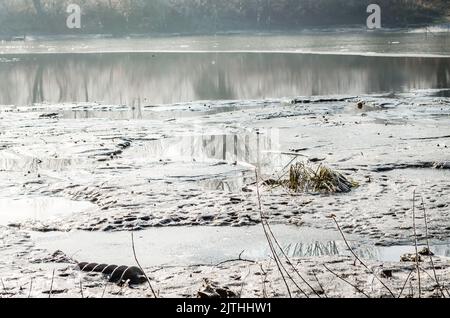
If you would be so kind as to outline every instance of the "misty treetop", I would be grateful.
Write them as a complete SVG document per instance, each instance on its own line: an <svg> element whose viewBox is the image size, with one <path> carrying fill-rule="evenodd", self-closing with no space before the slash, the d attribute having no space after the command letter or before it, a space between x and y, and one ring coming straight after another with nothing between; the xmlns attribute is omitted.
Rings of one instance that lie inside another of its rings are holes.
<svg viewBox="0 0 450 318"><path fill-rule="evenodd" d="M165 33L201 32L206 33L221 31L246 30L273 30L300 29L306 27L364 25L367 17L366 7L374 0L171 0L1 0L0 5L0 34L44 34L77 33L100 33L115 34L160 32ZM449 0L378 0L375 2L382 7L383 26L408 26L431 23L449 15ZM65 27L67 15L66 11L69 4L78 4L82 10L82 28L78 30L71 30Z"/></svg>

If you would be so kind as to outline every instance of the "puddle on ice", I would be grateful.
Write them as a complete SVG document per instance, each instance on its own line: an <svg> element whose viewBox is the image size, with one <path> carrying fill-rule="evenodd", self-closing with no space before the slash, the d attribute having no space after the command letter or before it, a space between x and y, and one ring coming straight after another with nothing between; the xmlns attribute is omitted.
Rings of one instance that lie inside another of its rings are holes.
<svg viewBox="0 0 450 318"><path fill-rule="evenodd" d="M88 202L74 201L63 198L55 197L27 197L25 198L18 198L14 199L10 198L0 198L0 225L4 225L31 220L37 220L41 221L50 220L54 220L75 213L85 211L96 206Z"/></svg>
<svg viewBox="0 0 450 318"><path fill-rule="evenodd" d="M137 253L141 263L146 266L202 264L212 264L235 258L244 250L243 257L256 260L266 259L270 254L261 226L243 227L203 227L179 227L153 228L135 233L135 242ZM89 232L75 231L67 233L31 233L32 238L35 242L37 247L46 249L50 252L61 250L68 255L79 261L122 264L134 264L130 232ZM282 225L275 225L271 228L289 256L304 257L332 255L349 255L345 245L337 232ZM355 249L362 258L386 261L399 261L401 254L414 252L414 247L410 246L395 247L382 247L358 244ZM450 256L450 244L431 247L437 255Z"/></svg>

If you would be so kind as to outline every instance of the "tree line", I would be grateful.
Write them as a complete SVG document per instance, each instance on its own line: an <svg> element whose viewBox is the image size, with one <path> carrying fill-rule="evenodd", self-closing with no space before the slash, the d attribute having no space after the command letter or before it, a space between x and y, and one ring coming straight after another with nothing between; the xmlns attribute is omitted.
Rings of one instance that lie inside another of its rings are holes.
<svg viewBox="0 0 450 318"><path fill-rule="evenodd" d="M308 27L356 25L364 25L367 17L366 7L374 0L1 0L0 5L0 34L41 33L45 34L66 33L106 33L110 34L159 32L163 33L184 32L211 32L241 30L272 30L297 29ZM382 8L383 25L389 27L403 27L431 23L447 15L450 0L376 0ZM74 30L65 29L66 11L67 5L77 3L82 9L82 30Z"/></svg>

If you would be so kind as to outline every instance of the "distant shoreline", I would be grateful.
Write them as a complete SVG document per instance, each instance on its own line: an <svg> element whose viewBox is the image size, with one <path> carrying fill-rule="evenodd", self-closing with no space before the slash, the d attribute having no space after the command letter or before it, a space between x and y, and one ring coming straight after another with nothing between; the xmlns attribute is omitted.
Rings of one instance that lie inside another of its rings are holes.
<svg viewBox="0 0 450 318"><path fill-rule="evenodd" d="M119 33L97 32L84 32L80 31L76 32L57 33L41 32L27 32L12 34L5 34L0 32L0 41L6 41L10 42L32 40L43 38L55 37L55 39L61 40L75 38L86 38L90 39L95 38L101 39L114 38L134 38L157 37L178 37L201 36L259 35L263 36L280 35L322 34L333 33L346 33L350 34L366 32L386 33L405 32L426 33L427 28L432 33L443 33L450 32L450 16L449 21L445 23L419 24L407 26L392 26L386 27L376 30L368 30L365 25L355 24L347 24L328 26L307 26L296 29L252 29L218 30L214 32L195 31L173 32L139 32Z"/></svg>
<svg viewBox="0 0 450 318"><path fill-rule="evenodd" d="M297 51L275 50L243 50L239 51L235 50L228 51L224 50L220 51L208 50L195 50L197 51L189 50L124 50L120 51L114 50L105 51L107 50L98 51L92 50L94 51L74 52L30 52L0 53L0 56L5 56L36 55L68 55L113 54L144 54L148 53L161 54L176 54L180 53L195 54L288 54L311 55L345 56L350 56L382 58L446 58L444 59L450 58L450 52L448 55L442 54L410 53L387 53L365 52L337 52L315 51Z"/></svg>
<svg viewBox="0 0 450 318"><path fill-rule="evenodd" d="M192 35L174 34L163 35L147 34L140 35L136 34L119 37L98 34L35 36L25 36L22 41L9 42L0 40L0 57L34 54L41 55L57 55L72 54L79 55L102 54L275 54L306 55L355 56L377 58L450 58L450 52L446 44L450 38L450 28L445 25L412 30L396 29L387 29L372 31L361 29L343 29L335 31L327 30L309 30L302 32L281 33L277 32L267 33L258 32L252 33L248 32ZM345 45L339 44L342 40L346 40ZM314 46L309 46L310 41L315 42ZM370 43L379 43L374 48ZM415 47L411 47L410 43L416 43ZM422 43L422 47L417 46Z"/></svg>
<svg viewBox="0 0 450 318"><path fill-rule="evenodd" d="M30 35L108 34L116 36L124 36L128 34L145 34L152 33L164 35L176 33L181 34L209 34L229 32L288 32L314 28L339 28L351 26L365 27L368 15L366 6L372 2L368 0L349 1L339 0L305 0L300 4L295 5L289 2L267 2L267 4L256 4L250 1L242 3L237 0L230 0L219 5L211 0L201 4L188 0L175 0L169 3L164 1L155 0L134 4L128 7L119 0L113 5L105 1L73 1L35 0L39 5L32 6L32 2L21 4L4 4L0 13L0 36L7 37ZM382 9L381 19L383 28L409 28L424 27L440 23L448 23L450 19L450 10L445 0L433 0L426 3L411 1L407 4L398 0L379 0L378 3ZM67 7L69 3L78 3L82 4L81 29L72 30L66 27Z"/></svg>

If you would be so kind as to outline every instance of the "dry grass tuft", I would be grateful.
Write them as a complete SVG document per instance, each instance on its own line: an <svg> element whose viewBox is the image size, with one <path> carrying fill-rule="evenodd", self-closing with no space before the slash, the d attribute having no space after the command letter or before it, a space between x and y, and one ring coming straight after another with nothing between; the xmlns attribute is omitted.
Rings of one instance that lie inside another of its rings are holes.
<svg viewBox="0 0 450 318"><path fill-rule="evenodd" d="M266 180L265 184L273 186L283 186L295 192L309 192L332 193L346 193L351 191L351 189L359 186L357 182L350 180L338 172L333 170L330 168L323 165L319 165L315 169L303 162L299 162L291 165L289 169L289 179L279 180Z"/></svg>

